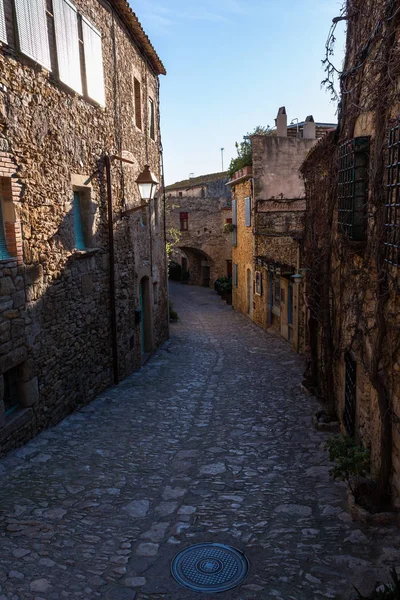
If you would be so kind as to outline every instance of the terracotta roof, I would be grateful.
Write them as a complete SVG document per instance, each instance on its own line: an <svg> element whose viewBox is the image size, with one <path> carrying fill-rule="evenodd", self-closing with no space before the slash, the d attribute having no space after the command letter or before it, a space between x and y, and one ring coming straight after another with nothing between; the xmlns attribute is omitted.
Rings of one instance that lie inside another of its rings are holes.
<svg viewBox="0 0 400 600"><path fill-rule="evenodd" d="M166 191L170 191L178 189L187 189L211 182L216 181L223 179L228 178L227 172L222 172L218 173L210 174L195 177L172 184L165 187Z"/></svg>
<svg viewBox="0 0 400 600"><path fill-rule="evenodd" d="M111 0L112 4L115 8L133 35L135 39L142 48L151 65L158 75L166 75L166 70L163 64L136 15L132 10L127 0Z"/></svg>

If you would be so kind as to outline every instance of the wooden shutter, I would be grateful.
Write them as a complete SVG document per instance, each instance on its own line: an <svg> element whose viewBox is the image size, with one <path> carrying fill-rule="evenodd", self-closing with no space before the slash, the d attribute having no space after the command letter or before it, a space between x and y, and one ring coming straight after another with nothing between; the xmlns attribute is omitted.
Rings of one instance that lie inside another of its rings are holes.
<svg viewBox="0 0 400 600"><path fill-rule="evenodd" d="M251 201L250 197L246 197L245 200L245 225L247 226L251 226Z"/></svg>
<svg viewBox="0 0 400 600"><path fill-rule="evenodd" d="M237 214L236 203L236 199L233 199L232 202L232 223L233 225L237 225Z"/></svg>
<svg viewBox="0 0 400 600"><path fill-rule="evenodd" d="M66 85L80 94L82 94L82 82L80 64L77 12L77 9L67 0L53 0L53 6L58 65L59 77Z"/></svg>
<svg viewBox="0 0 400 600"><path fill-rule="evenodd" d="M82 25L84 49L85 69L86 73L87 91L89 97L103 106L105 105L104 80L102 53L102 44L100 32L88 21L82 17Z"/></svg>
<svg viewBox="0 0 400 600"><path fill-rule="evenodd" d="M6 24L5 20L4 1L0 0L0 40L3 42L7 43L7 39Z"/></svg>
<svg viewBox="0 0 400 600"><path fill-rule="evenodd" d="M51 70L50 54L45 5L45 0L15 0L15 6L18 34L19 48L22 53L49 70Z"/></svg>

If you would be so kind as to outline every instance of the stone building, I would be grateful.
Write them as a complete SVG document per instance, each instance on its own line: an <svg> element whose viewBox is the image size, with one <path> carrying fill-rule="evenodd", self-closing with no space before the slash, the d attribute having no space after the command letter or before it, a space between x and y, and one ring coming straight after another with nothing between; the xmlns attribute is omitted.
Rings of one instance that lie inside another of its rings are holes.
<svg viewBox="0 0 400 600"><path fill-rule="evenodd" d="M167 211L166 215L167 231L175 230L179 239L174 247L171 259L181 266L183 280L189 275L189 283L193 285L212 286L217 278L224 276L231 276L232 272L231 246L228 240L228 234L224 230L224 226L232 222L231 201L231 191L226 185L228 178L226 173L217 173L193 178L173 184L166 188L167 200Z"/></svg>
<svg viewBox="0 0 400 600"><path fill-rule="evenodd" d="M298 136L288 135L286 110L283 106L279 111L275 129L271 135L255 135L251 137L252 149L252 165L237 173L230 183L233 191L233 220L237 228L232 254L234 276L233 307L251 317L255 323L266 329L271 328L291 343L296 352L304 349L305 325L302 286L294 282L299 281L302 267L301 246L305 205L305 192L299 169L308 153L316 142L317 128L320 136L325 133L332 124L316 124L310 115L302 125Z"/></svg>
<svg viewBox="0 0 400 600"><path fill-rule="evenodd" d="M365 0L362 4L348 0L346 10L348 27L345 63L341 81L343 95L339 126L336 132L317 145L302 168L307 190L306 235L308 324L310 333L310 384L318 389L325 399L329 413L336 413L344 431L371 451L371 472L377 483L377 495L380 502L390 500L395 507L400 508L400 303L399 298L400 238L399 178L400 168L400 105L396 84L399 74L400 22L397 2ZM362 70L358 69L362 55Z"/></svg>
<svg viewBox="0 0 400 600"><path fill-rule="evenodd" d="M125 0L73 0L0 0L0 456L56 422L109 386L141 366L143 358L167 337L166 264L163 225L163 207L159 201L141 202L136 179L148 164L160 182L159 75L166 71L138 20Z"/></svg>

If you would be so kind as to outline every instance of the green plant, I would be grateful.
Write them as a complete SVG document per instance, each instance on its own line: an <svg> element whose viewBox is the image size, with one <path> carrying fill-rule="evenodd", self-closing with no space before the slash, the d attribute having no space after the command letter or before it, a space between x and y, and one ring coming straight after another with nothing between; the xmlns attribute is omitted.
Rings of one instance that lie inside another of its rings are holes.
<svg viewBox="0 0 400 600"><path fill-rule="evenodd" d="M227 292L231 292L232 290L232 279L228 277L222 277L219 279L219 283L218 286L221 291Z"/></svg>
<svg viewBox="0 0 400 600"><path fill-rule="evenodd" d="M265 127L261 126L257 126L252 133L248 133L243 138L243 140L240 144L236 142L235 145L237 152L238 156L232 159L229 166L228 170L228 174L231 179L235 172L244 167L252 165L252 146L250 138L253 135L272 135L273 133L269 126Z"/></svg>
<svg viewBox="0 0 400 600"><path fill-rule="evenodd" d="M231 223L225 223L224 228L223 227L224 234L228 234L233 232L235 229L235 225Z"/></svg>
<svg viewBox="0 0 400 600"><path fill-rule="evenodd" d="M329 459L336 464L330 471L331 476L335 479L347 482L351 490L354 491L352 487L352 477L364 477L369 470L370 462L370 451L359 445L348 435L332 437L326 442L326 446L329 452Z"/></svg>
<svg viewBox="0 0 400 600"><path fill-rule="evenodd" d="M400 581L397 574L396 569L393 567L390 572L393 582L394 583L386 584L377 583L374 590L371 595L367 596L362 595L357 588L353 587L357 593L357 597L353 600L400 600Z"/></svg>
<svg viewBox="0 0 400 600"><path fill-rule="evenodd" d="M173 250L173 248L179 243L181 236L181 235L180 231L175 228L170 228L167 232L166 251L168 262L169 265L171 261L171 257Z"/></svg>
<svg viewBox="0 0 400 600"><path fill-rule="evenodd" d="M175 321L179 320L179 317L177 313L173 308L174 306L170 299L169 301L169 317L170 321Z"/></svg>

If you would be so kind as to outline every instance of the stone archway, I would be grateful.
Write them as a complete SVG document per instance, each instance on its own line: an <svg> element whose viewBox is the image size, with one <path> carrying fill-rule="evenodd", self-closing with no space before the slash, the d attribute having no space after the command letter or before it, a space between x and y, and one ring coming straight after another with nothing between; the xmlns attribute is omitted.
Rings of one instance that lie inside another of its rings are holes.
<svg viewBox="0 0 400 600"><path fill-rule="evenodd" d="M214 273L213 275L214 262L208 254L197 248L183 246L178 249L183 253L182 264L182 274L183 272L183 267L187 267L189 274L189 278L188 283L191 285L196 285L205 287L209 287L213 285L213 281ZM183 261L185 257L187 261Z"/></svg>

